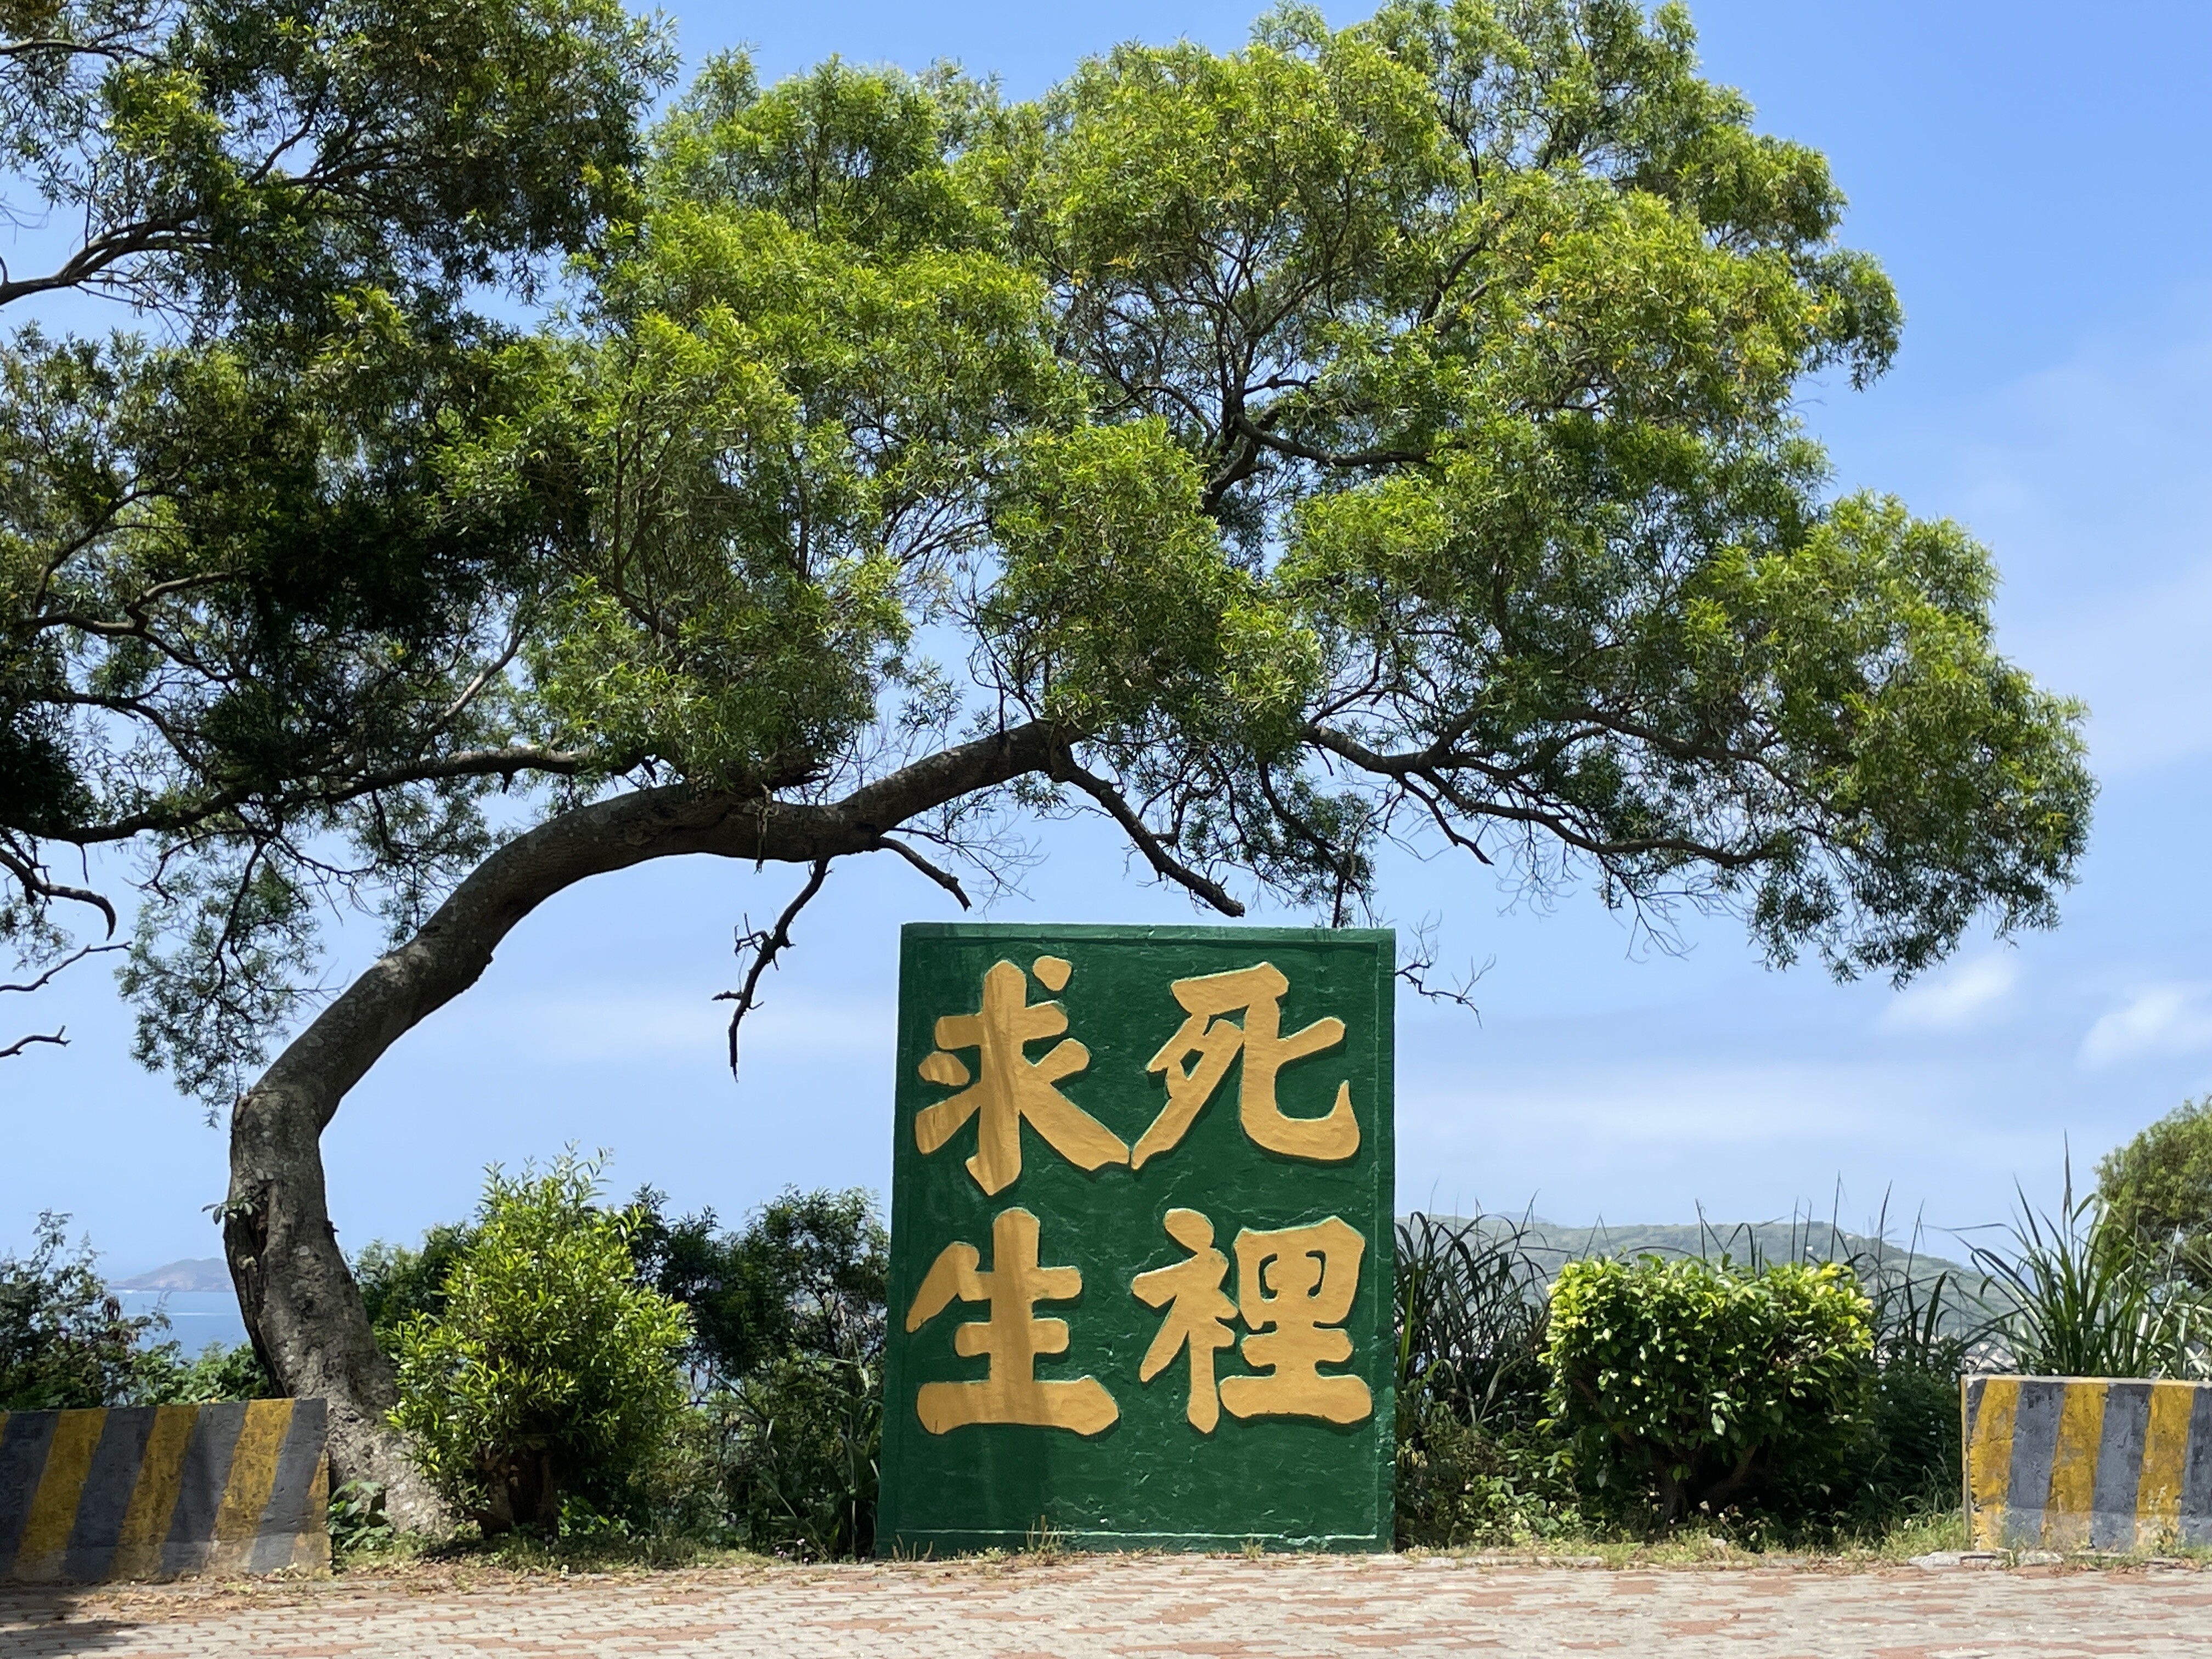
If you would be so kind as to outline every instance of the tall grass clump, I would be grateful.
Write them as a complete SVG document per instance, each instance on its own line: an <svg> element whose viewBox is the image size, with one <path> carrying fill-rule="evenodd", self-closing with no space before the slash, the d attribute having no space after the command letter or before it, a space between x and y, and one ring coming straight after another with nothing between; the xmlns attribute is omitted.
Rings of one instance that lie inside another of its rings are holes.
<svg viewBox="0 0 2212 1659"><path fill-rule="evenodd" d="M2212 1375L2212 1299L2194 1283L2184 1250L2172 1241L2148 1239L2113 1216L2096 1192L2075 1197L2069 1160L2057 1212L2038 1212L2021 1194L2015 1218L2007 1228L2010 1247L1973 1246L1974 1262L1989 1276L2002 1309L1999 1330L2010 1368L2032 1375L2202 1379Z"/></svg>
<svg viewBox="0 0 2212 1659"><path fill-rule="evenodd" d="M1399 1224L1395 1316L1397 1389L1396 1531L1401 1545L1444 1547L1558 1535L1580 1526L1569 1451L1544 1419L1547 1271L1528 1247L1526 1227L1497 1217L1447 1219L1416 1213Z"/></svg>

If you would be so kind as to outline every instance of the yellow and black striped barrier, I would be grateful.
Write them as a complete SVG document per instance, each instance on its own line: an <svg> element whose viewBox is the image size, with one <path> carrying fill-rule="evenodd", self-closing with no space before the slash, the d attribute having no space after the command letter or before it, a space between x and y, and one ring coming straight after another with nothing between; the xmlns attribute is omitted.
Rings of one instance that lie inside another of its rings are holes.
<svg viewBox="0 0 2212 1659"><path fill-rule="evenodd" d="M1996 1376L1962 1379L1966 1498L1972 1547L2142 1551L2212 1543L2212 1383Z"/></svg>
<svg viewBox="0 0 2212 1659"><path fill-rule="evenodd" d="M322 1400L272 1400L204 1405L0 1413L0 1581L65 1583L329 1569L326 1411Z"/></svg>

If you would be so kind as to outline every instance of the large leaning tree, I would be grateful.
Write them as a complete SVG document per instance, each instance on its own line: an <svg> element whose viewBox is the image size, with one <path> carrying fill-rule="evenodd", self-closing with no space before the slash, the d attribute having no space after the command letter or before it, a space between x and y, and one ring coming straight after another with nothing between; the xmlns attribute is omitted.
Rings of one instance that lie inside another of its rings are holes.
<svg viewBox="0 0 2212 1659"><path fill-rule="evenodd" d="M552 13L361 9L322 46L311 13L238 8L207 40L299 39L338 62L507 20L474 58L495 98L604 107L608 125L501 130L546 175L374 95L343 117L276 84L180 68L197 143L236 172L179 210L193 229L105 266L179 311L174 329L101 343L18 338L8 360L0 507L0 842L21 933L64 902L78 848L130 848L142 1052L231 1118L226 1247L256 1347L287 1389L331 1400L337 1476L384 1480L403 1518L424 1502L384 1423L394 1392L328 1218L318 1139L350 1087L418 1021L467 988L534 906L589 876L681 853L792 865L802 902L843 858L886 854L957 895L1012 814L1103 813L1157 876L1228 915L1255 895L1341 923L1364 914L1384 846L1449 846L1533 882L1594 879L1612 902L1735 909L1768 957L1909 977L1973 925L2043 927L2082 848L2091 796L2078 716L1993 649L1989 556L1960 530L1877 496L1837 496L1793 402L1810 376L1870 380L1892 356L1900 312L1876 264L1836 241L1842 200L1817 153L1754 133L1745 101L1698 77L1686 16L1617 0L1407 0L1338 33L1303 9L1273 13L1242 53L1124 47L1026 106L957 75L823 70L764 90L741 58L720 60L642 137L612 118L658 71L651 38L591 13L592 56L542 67ZM392 948L334 997L307 1001L324 898L381 907ZM526 329L470 302L574 248L557 303ZM369 185L296 194L322 144L359 146ZM54 154L82 168L112 123L64 132ZM408 216L452 179L486 205ZM0 76L46 60L10 46Z"/></svg>

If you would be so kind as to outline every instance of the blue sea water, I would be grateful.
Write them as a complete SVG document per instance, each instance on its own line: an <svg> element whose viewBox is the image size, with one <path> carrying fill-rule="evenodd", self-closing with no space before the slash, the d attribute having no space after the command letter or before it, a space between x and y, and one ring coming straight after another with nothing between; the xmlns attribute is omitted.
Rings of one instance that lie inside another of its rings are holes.
<svg viewBox="0 0 2212 1659"><path fill-rule="evenodd" d="M248 1340L234 1296L231 1291L118 1291L113 1292L127 1314L137 1316L158 1311L165 1312L171 1324L168 1332L149 1332L149 1341L174 1340L186 1357L195 1356L211 1343L232 1347Z"/></svg>

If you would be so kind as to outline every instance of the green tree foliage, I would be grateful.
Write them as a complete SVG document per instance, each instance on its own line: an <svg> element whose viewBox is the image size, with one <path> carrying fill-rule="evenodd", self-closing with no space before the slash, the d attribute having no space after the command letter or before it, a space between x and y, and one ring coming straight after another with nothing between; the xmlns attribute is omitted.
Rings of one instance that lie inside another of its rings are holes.
<svg viewBox="0 0 2212 1659"><path fill-rule="evenodd" d="M422 1468L455 1507L493 1534L520 1526L557 1528L565 1498L580 1499L608 1516L635 1509L678 1431L686 1391L676 1360L691 1333L682 1306L636 1282L629 1238L635 1220L598 1207L598 1166L568 1157L544 1171L512 1178L491 1170L471 1238L447 1273L441 1313L414 1315L399 1330L400 1404L392 1415Z"/></svg>
<svg viewBox="0 0 2212 1659"><path fill-rule="evenodd" d="M2184 1103L2100 1161L2095 1197L2110 1223L2154 1249L2172 1253L2179 1270L2200 1289L2212 1290L2212 1097Z"/></svg>
<svg viewBox="0 0 2212 1659"><path fill-rule="evenodd" d="M118 908L58 877L81 848L126 844L139 1054L233 1116L227 1237L253 1328L288 1387L331 1398L344 1479L377 1460L389 1378L328 1231L317 1138L383 1048L471 982L514 921L565 885L647 859L695 852L810 866L804 902L840 858L890 851L965 902L961 871L1002 871L1013 814L1104 813L1154 874L1231 915L1254 897L1347 922L1372 908L1383 850L1457 848L1538 888L1583 881L1660 926L1672 903L1735 911L1767 958L1909 977L1982 920L1999 932L2050 924L2083 847L2092 794L2079 714L1996 652L1990 556L1965 531L1879 495L1843 495L1797 413L1808 385L1879 375L1897 345L1900 309L1878 264L1840 240L1844 198L1817 151L1756 131L1747 100L1700 76L1686 13L1623 0L1398 0L1341 31L1295 4L1264 17L1245 50L1120 47L1027 104L957 74L823 68L764 88L742 57L716 59L650 131L640 114L669 65L657 32L600 0L271 12L251 0L191 0L116 24L96 0L52 11L1 13L0 96L26 113L23 168L91 229L40 286L120 291L178 325L114 341L23 333L0 356L0 925L43 952L70 902ZM253 1079L316 978L319 917L348 903L385 915L395 945ZM528 310L535 276L573 253L562 305ZM788 918L753 942L752 974L789 939Z"/></svg>
<svg viewBox="0 0 2212 1659"><path fill-rule="evenodd" d="M149 838L183 881L147 911L148 934L196 942L213 1024L243 1030L288 1013L301 949L301 856L319 836L356 843L359 865L427 872L470 839L469 768L422 767L430 727L470 746L483 732L469 713L477 633L514 601L520 564L516 536L449 520L433 476L440 433L476 419L491 354L507 332L469 309L487 285L527 293L557 260L629 210L639 112L673 63L660 28L607 0L498 0L471 6L344 0L37 0L0 7L0 211L78 228L41 267L0 266L0 312L21 319L57 295L106 295L161 321L154 331L69 337L30 325L0 341L0 927L33 954L59 949L53 906L81 901L116 923L109 899L53 878L40 848ZM216 1059L186 1059L155 1013L143 1048L204 1079ZM141 970L149 1009L181 1006ZM377 779L408 780L411 795L380 795Z"/></svg>
<svg viewBox="0 0 2212 1659"><path fill-rule="evenodd" d="M713 1210L672 1219L665 1217L665 1195L647 1188L632 1201L639 1220L630 1239L641 1280L689 1308L694 1333L687 1357L708 1389L751 1375L769 1361L792 1353L875 1358L882 1352L889 1242L866 1190L783 1192L735 1233L720 1232Z"/></svg>
<svg viewBox="0 0 2212 1659"><path fill-rule="evenodd" d="M447 1307L447 1286L454 1267L477 1237L473 1224L441 1224L428 1230L420 1245L412 1248L375 1240L364 1248L350 1264L373 1328L387 1351L397 1356L399 1330L416 1316L440 1316Z"/></svg>
<svg viewBox="0 0 2212 1659"><path fill-rule="evenodd" d="M702 1406L712 1429L722 1524L738 1541L764 1553L822 1559L866 1555L872 1548L881 1432L889 1241L866 1191L785 1193L753 1217L742 1232L714 1242L721 1261L711 1267L698 1244L672 1249L659 1259L659 1284L695 1286L694 1310L705 1310L696 1347L708 1387Z"/></svg>
<svg viewBox="0 0 2212 1659"><path fill-rule="evenodd" d="M1778 1263L1755 1273L1699 1261L1644 1258L1633 1264L1607 1258L1566 1264L1553 1285L1547 1354L1553 1415L1573 1442L1577 1468L1598 1503L1631 1518L1647 1512L1668 1523L1688 1516L1783 1511L1816 1501L1826 1510L1845 1505L1841 1484L1871 1428L1874 1342L1871 1306L1844 1265Z"/></svg>
<svg viewBox="0 0 2212 1659"><path fill-rule="evenodd" d="M66 1216L46 1212L40 1215L29 1255L0 1257L0 1411L62 1409L133 1404L156 1389L174 1360L173 1343L149 1350L144 1340L168 1322L160 1315L126 1316L106 1287L88 1244L69 1249Z"/></svg>
<svg viewBox="0 0 2212 1659"><path fill-rule="evenodd" d="M297 1002L316 951L314 892L335 883L408 927L515 822L507 788L553 813L669 778L735 799L814 800L921 758L970 721L1029 734L1007 779L921 790L915 826L988 863L991 800L1110 814L1158 873L1231 908L1237 882L1344 921L1365 903L1388 840L1450 843L1545 884L1589 874L1611 901L1660 908L1674 896L1738 908L1769 957L1907 975L1942 954L1972 918L2042 926L2081 848L2090 796L2075 710L1995 653L1989 556L1961 530L1877 497L1829 498L1826 462L1794 412L1808 375L1876 376L1897 344L1899 308L1876 264L1837 240L1844 200L1817 152L1755 132L1745 100L1699 78L1686 15L1614 0L1406 0L1340 32L1297 7L1271 15L1243 52L1123 47L1022 106L962 77L827 67L764 89L741 58L716 60L648 140L629 122L666 62L653 33L596 0L505 0L461 14L167 10L122 18L65 6L0 64L40 188L91 213L93 251L51 281L109 284L199 319L191 348L19 336L0 368L6 855L25 938L62 890L39 848L144 839L155 869L128 981L145 1012L141 1052L224 1101ZM466 283L526 279L540 254L590 243L573 302L527 337L468 314ZM949 638L966 684L922 647Z"/></svg>

